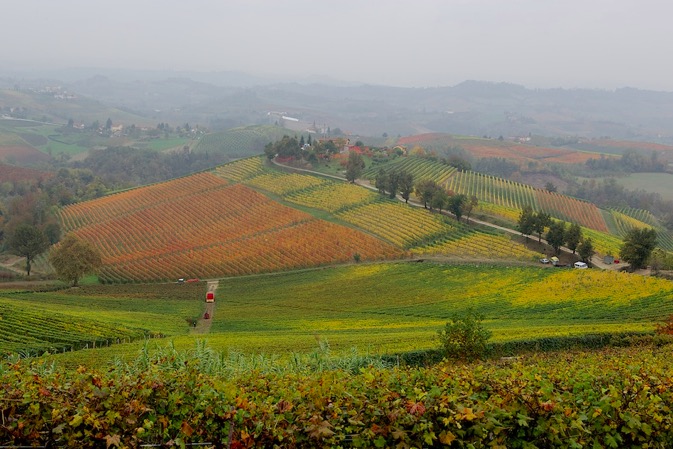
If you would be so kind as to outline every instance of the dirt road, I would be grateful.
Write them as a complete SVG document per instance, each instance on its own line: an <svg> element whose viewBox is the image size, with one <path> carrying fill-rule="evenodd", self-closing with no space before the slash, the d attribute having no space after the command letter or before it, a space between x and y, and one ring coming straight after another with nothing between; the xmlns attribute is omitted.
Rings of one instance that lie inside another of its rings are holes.
<svg viewBox="0 0 673 449"><path fill-rule="evenodd" d="M191 334L205 334L209 333L212 325L213 320L215 316L216 304L215 302L210 303L204 302L205 306L203 314L199 318L195 327L191 329ZM215 292L219 284L219 280L212 280L207 282L207 292Z"/></svg>

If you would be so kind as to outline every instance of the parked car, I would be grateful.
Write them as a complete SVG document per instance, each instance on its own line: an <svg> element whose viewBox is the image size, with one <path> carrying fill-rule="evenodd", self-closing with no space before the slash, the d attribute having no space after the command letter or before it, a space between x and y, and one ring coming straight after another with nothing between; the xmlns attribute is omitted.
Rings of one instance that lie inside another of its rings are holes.
<svg viewBox="0 0 673 449"><path fill-rule="evenodd" d="M573 264L573 267L577 269L587 269L588 267L588 265L584 262L578 261Z"/></svg>
<svg viewBox="0 0 673 449"><path fill-rule="evenodd" d="M546 258L541 258L540 261L542 264L549 264L550 262L550 260Z"/></svg>

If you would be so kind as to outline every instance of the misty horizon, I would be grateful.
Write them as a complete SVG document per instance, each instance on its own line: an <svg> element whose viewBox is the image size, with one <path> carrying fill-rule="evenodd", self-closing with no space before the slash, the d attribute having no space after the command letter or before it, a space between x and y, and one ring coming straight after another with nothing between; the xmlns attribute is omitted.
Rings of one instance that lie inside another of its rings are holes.
<svg viewBox="0 0 673 449"><path fill-rule="evenodd" d="M629 0L582 2L578 0L556 3L520 0L504 3L495 0L455 1L426 0L392 5L379 0L364 2L347 1L314 3L307 0L272 2L262 0L215 2L198 0L187 5L142 3L121 0L108 10L94 11L85 0L66 0L57 3L29 0L4 6L5 17L13 17L0 30L0 38L11 43L0 50L4 71L33 72L84 67L111 70L205 73L234 72L284 81L333 80L338 83L424 88L454 86L468 80L516 84L531 88L580 88L610 90L626 87L659 91L673 91L672 63L667 57L672 43L661 38L667 34L673 4L658 0L634 1Z"/></svg>

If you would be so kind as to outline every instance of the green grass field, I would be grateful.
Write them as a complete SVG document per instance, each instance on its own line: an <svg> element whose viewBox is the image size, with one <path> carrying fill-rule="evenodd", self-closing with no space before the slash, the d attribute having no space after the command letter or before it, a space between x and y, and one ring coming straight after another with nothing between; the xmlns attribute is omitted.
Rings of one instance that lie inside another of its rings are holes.
<svg viewBox="0 0 673 449"><path fill-rule="evenodd" d="M546 337L653 330L656 322L673 313L673 282L617 272L489 265L398 262L328 268L289 273L221 279L210 334L190 335L186 319L203 314L202 288L175 284L136 286L94 286L83 288L77 293L44 293L21 296L25 304L46 311L56 311L76 318L83 317L168 334L170 338L151 342L151 346L171 344L180 349L192 349L196 339L206 339L209 346L219 351L281 355L314 350L320 342L327 342L334 352L346 352L354 348L363 353L386 354L435 348L437 331L455 314L474 308L485 315L485 325L493 331L493 341L499 342ZM56 356L65 363L100 363L117 356L134 357L143 345L136 343ZM184 287L195 289L184 296Z"/></svg>
<svg viewBox="0 0 673 449"><path fill-rule="evenodd" d="M673 174L667 173L634 173L622 178L618 178L618 183L630 190L644 190L650 192L659 193L665 200L673 200Z"/></svg>

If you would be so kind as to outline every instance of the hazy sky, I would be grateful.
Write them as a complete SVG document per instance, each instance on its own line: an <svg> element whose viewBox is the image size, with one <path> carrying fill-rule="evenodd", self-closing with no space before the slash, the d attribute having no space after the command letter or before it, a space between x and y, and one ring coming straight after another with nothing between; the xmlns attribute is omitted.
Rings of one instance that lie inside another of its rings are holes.
<svg viewBox="0 0 673 449"><path fill-rule="evenodd" d="M257 74L290 75L298 79L314 75L325 75L339 80L402 86L451 86L468 79L512 82L532 87L585 87L610 89L624 86L673 91L673 3L669 0L267 0L126 0L104 1L78 0L0 0L2 23L0 30L0 66L30 68L106 67L140 69L214 71L236 70Z"/></svg>

